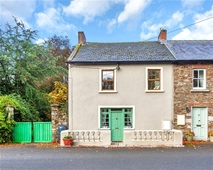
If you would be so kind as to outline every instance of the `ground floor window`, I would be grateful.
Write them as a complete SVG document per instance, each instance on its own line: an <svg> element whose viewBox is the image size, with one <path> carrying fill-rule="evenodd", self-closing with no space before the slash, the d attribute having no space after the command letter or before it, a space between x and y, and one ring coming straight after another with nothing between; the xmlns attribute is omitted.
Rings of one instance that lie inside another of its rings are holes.
<svg viewBox="0 0 213 170"><path fill-rule="evenodd" d="M103 108L105 109L101 109L101 127L104 128L108 128L109 126L109 109Z"/></svg>
<svg viewBox="0 0 213 170"><path fill-rule="evenodd" d="M126 108L128 109L124 109L124 119L125 127L130 128L132 128L132 109L130 108Z"/></svg>

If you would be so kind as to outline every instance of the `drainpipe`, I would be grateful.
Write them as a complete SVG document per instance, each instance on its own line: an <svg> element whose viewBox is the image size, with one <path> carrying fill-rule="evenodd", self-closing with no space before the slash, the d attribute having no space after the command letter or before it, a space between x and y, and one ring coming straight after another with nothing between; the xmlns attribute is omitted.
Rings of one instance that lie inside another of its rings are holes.
<svg viewBox="0 0 213 170"><path fill-rule="evenodd" d="M71 71L72 65L70 64L68 64L68 71L69 69L68 74L68 114L69 126L69 130L73 130L73 81Z"/></svg>

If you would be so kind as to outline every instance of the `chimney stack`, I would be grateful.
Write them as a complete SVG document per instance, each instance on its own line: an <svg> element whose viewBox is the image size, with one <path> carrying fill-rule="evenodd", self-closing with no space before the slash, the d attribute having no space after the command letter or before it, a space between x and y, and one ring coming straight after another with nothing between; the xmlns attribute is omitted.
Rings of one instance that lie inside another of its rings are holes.
<svg viewBox="0 0 213 170"><path fill-rule="evenodd" d="M161 42L165 42L167 39L167 30L163 29L160 29L160 33L158 37L158 41Z"/></svg>
<svg viewBox="0 0 213 170"><path fill-rule="evenodd" d="M78 34L78 44L85 44L86 43L86 39L85 35L83 31L79 31Z"/></svg>

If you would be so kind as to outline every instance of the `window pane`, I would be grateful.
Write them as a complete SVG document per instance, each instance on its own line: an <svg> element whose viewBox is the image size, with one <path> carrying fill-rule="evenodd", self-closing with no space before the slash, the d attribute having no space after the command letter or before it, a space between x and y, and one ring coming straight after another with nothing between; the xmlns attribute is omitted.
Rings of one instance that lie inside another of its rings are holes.
<svg viewBox="0 0 213 170"><path fill-rule="evenodd" d="M103 80L113 80L113 71L103 71Z"/></svg>
<svg viewBox="0 0 213 170"><path fill-rule="evenodd" d="M199 80L195 79L193 81L193 87L198 87L198 81Z"/></svg>
<svg viewBox="0 0 213 170"><path fill-rule="evenodd" d="M101 112L108 112L108 109L107 108L103 108L102 107Z"/></svg>
<svg viewBox="0 0 213 170"><path fill-rule="evenodd" d="M128 108L124 109L124 112L132 112L132 109L131 108Z"/></svg>
<svg viewBox="0 0 213 170"><path fill-rule="evenodd" d="M130 127L132 127L132 114L125 114L125 126Z"/></svg>
<svg viewBox="0 0 213 170"><path fill-rule="evenodd" d="M199 87L204 87L204 81L200 79L199 82Z"/></svg>
<svg viewBox="0 0 213 170"><path fill-rule="evenodd" d="M203 70L199 70L199 78L204 78L204 71Z"/></svg>
<svg viewBox="0 0 213 170"><path fill-rule="evenodd" d="M114 82L102 82L102 90L113 90L114 88Z"/></svg>
<svg viewBox="0 0 213 170"><path fill-rule="evenodd" d="M198 78L198 71L196 70L194 70L194 78Z"/></svg>
<svg viewBox="0 0 213 170"><path fill-rule="evenodd" d="M109 114L102 114L101 120L102 122L102 127L108 127L109 125Z"/></svg>
<svg viewBox="0 0 213 170"><path fill-rule="evenodd" d="M161 71L158 70L148 70L148 75L149 73L148 78L151 79L159 79L160 75L159 77L159 72Z"/></svg>
<svg viewBox="0 0 213 170"><path fill-rule="evenodd" d="M148 90L160 90L160 81L149 81L148 84Z"/></svg>

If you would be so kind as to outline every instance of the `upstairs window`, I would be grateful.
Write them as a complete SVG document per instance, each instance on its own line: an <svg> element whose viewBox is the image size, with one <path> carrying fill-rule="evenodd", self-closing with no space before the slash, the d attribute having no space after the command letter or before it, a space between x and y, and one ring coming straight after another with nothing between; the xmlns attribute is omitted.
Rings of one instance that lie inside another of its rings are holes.
<svg viewBox="0 0 213 170"><path fill-rule="evenodd" d="M160 69L148 69L148 90L159 90L161 89L160 84L161 79L160 78Z"/></svg>
<svg viewBox="0 0 213 170"><path fill-rule="evenodd" d="M114 70L102 70L102 90L114 90Z"/></svg>
<svg viewBox="0 0 213 170"><path fill-rule="evenodd" d="M163 78L162 74L163 72L163 68L161 67L152 67L154 68L148 67L150 68L146 68L146 78L147 76L146 83L146 91L149 92L163 92Z"/></svg>
<svg viewBox="0 0 213 170"><path fill-rule="evenodd" d="M117 93L116 86L116 70L112 69L100 69L99 80L99 93Z"/></svg>
<svg viewBox="0 0 213 170"><path fill-rule="evenodd" d="M206 87L206 70L204 69L194 69L193 72L193 89L205 89Z"/></svg>

